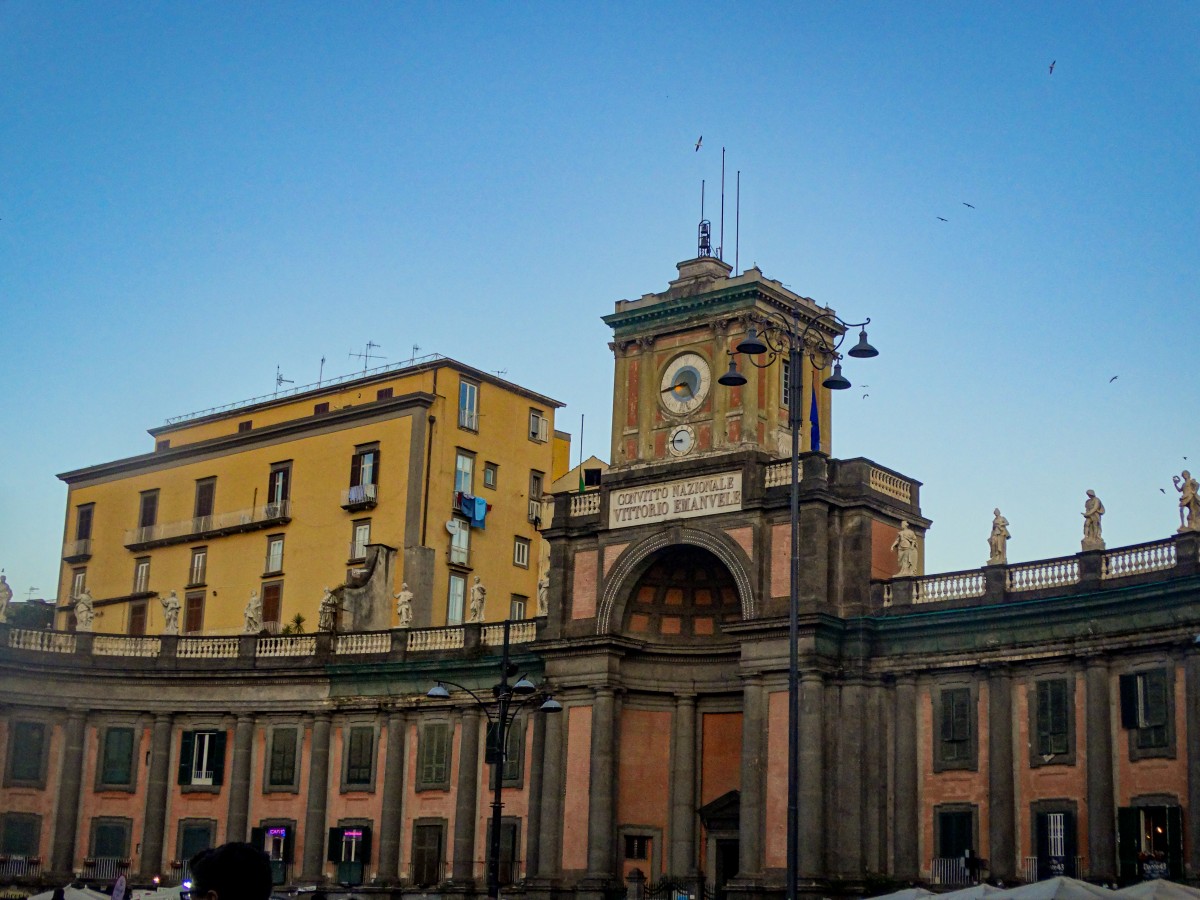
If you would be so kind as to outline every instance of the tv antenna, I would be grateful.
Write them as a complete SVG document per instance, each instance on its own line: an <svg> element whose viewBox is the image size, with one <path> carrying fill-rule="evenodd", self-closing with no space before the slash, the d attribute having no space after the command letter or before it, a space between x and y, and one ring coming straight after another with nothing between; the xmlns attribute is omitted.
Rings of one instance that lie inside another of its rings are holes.
<svg viewBox="0 0 1200 900"><path fill-rule="evenodd" d="M280 389L283 384L294 384L294 380L284 378L281 373L280 367L277 364L276 368L275 383L275 394L277 395Z"/></svg>
<svg viewBox="0 0 1200 900"><path fill-rule="evenodd" d="M41 588L33 586L28 588L27 592L26 603L33 599L33 594Z"/></svg>
<svg viewBox="0 0 1200 900"><path fill-rule="evenodd" d="M386 356L372 354L371 349L379 349L382 347L372 341L368 340L363 353L350 352L347 356L361 358L363 361L363 372L366 373L371 359L386 359Z"/></svg>
<svg viewBox="0 0 1200 900"><path fill-rule="evenodd" d="M418 354L421 348L418 344L414 343L411 348L411 356L408 362L410 365L414 364Z"/></svg>
<svg viewBox="0 0 1200 900"><path fill-rule="evenodd" d="M323 369L327 358L323 355L320 360L319 376L317 384L318 388L321 384L323 377Z"/></svg>
<svg viewBox="0 0 1200 900"><path fill-rule="evenodd" d="M498 377L502 377L507 374L508 370L504 369L499 370L493 370L495 375Z"/></svg>

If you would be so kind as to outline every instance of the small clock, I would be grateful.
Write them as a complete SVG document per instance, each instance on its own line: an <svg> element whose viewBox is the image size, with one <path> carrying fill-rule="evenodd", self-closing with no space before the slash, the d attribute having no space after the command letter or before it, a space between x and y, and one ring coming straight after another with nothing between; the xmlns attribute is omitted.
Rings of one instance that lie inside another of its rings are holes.
<svg viewBox="0 0 1200 900"><path fill-rule="evenodd" d="M694 411L702 405L709 391L711 384L711 374L707 361L697 353L684 353L670 362L663 373L660 396L663 407L670 413L684 415Z"/></svg>
<svg viewBox="0 0 1200 900"><path fill-rule="evenodd" d="M668 443L668 450L673 456L681 457L687 454L695 447L696 441L694 429L689 425L682 425L672 430Z"/></svg>

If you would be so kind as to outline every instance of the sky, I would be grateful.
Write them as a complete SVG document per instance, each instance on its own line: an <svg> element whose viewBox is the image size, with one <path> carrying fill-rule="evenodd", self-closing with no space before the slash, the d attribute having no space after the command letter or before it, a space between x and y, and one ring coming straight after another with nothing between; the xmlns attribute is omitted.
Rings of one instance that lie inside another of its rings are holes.
<svg viewBox="0 0 1200 900"><path fill-rule="evenodd" d="M1011 522L1010 562L1077 553L1087 488L1101 496L1109 547L1165 538L1179 525L1171 476L1200 461L1197 295L1200 272L1200 4L1181 2L831 3L570 3L56 2L0 0L0 561L18 598L55 596L67 490L56 473L152 450L147 430L169 417L271 392L278 371L299 385L354 370L368 340L390 362L437 351L566 402L555 423L575 436L574 453L608 458L613 363L603 316L619 301L666 288L678 262L694 256L702 179L718 243L721 148L726 148L725 259L775 278L853 321L869 317L878 359L846 363L854 388L835 397L833 455L869 458L921 481L928 573L975 568L985 562L993 507ZM733 194L738 171L742 195L735 239Z"/></svg>

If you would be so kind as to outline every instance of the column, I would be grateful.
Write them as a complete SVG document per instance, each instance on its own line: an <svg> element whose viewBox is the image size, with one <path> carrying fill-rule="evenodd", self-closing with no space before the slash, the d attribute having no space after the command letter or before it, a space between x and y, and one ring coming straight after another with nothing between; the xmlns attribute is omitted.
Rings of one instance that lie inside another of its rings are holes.
<svg viewBox="0 0 1200 900"><path fill-rule="evenodd" d="M1115 879L1117 873L1116 860L1116 817L1112 760L1112 741L1110 687L1107 663L1102 658L1094 657L1087 661L1086 678L1086 706L1087 776L1086 781L1088 813L1089 876L1096 879Z"/></svg>
<svg viewBox="0 0 1200 900"><path fill-rule="evenodd" d="M86 717L86 712L75 710L69 713L65 728L65 749L62 766L59 775L59 789L55 815L51 864L52 872L61 873L73 871L79 810Z"/></svg>
<svg viewBox="0 0 1200 900"><path fill-rule="evenodd" d="M839 752L830 760L831 776L835 778L837 802L832 822L834 834L839 835L836 844L831 848L835 873L848 877L861 877L863 854L862 804L865 761L863 749L863 725L865 709L865 687L860 683L852 682L841 686L841 704L837 730Z"/></svg>
<svg viewBox="0 0 1200 900"><path fill-rule="evenodd" d="M988 741L989 757L988 776L990 803L989 816L990 869L993 877L1007 882L1015 878L1017 868L1016 823L1012 721L1012 688L1010 672L1003 668L995 668L988 675Z"/></svg>
<svg viewBox="0 0 1200 900"><path fill-rule="evenodd" d="M671 812L669 828L670 852L668 874L680 878L694 874L698 861L695 845L696 796L696 695L677 695L673 723L672 758Z"/></svg>
<svg viewBox="0 0 1200 900"><path fill-rule="evenodd" d="M614 800L616 785L616 774L614 692L611 687L595 688L592 719L588 855L588 877L607 878L612 875L613 863Z"/></svg>
<svg viewBox="0 0 1200 900"><path fill-rule="evenodd" d="M863 822L863 853L866 873L874 875L885 873L887 852L884 840L887 833L885 811L887 792L887 752L889 735L885 688L877 682L868 687L866 722L871 723L869 733L864 733L863 748L865 759L865 770Z"/></svg>
<svg viewBox="0 0 1200 900"><path fill-rule="evenodd" d="M1190 869L1192 873L1200 872L1200 814L1200 656L1193 650L1186 658L1184 663L1185 689L1187 773L1188 793L1186 812L1185 834L1190 835L1189 848L1189 857L1186 861L1186 869Z"/></svg>
<svg viewBox="0 0 1200 900"><path fill-rule="evenodd" d="M384 773L381 817L379 834L378 877L381 882L392 883L398 879L398 865L400 850L400 840L403 817L402 799L404 790L403 779L407 725L404 714L400 712L392 712L387 717L387 744Z"/></svg>
<svg viewBox="0 0 1200 900"><path fill-rule="evenodd" d="M916 680L911 675L898 678L894 689L895 711L895 732L893 763L895 784L894 801L895 805L893 826L894 868L893 875L897 880L911 881L919 877L918 840L920 825L917 799L918 789L917 693Z"/></svg>
<svg viewBox="0 0 1200 900"><path fill-rule="evenodd" d="M739 833L739 878L753 878L762 874L763 868L764 781L767 762L765 749L767 728L764 691L761 678L755 674L744 681L743 692L743 729Z"/></svg>
<svg viewBox="0 0 1200 900"><path fill-rule="evenodd" d="M567 712L564 708L563 712L545 716L545 740L541 763L543 771L542 792L542 811L539 825L537 877L548 879L556 877L560 873L561 860L562 812L564 784L563 777L563 733Z"/></svg>
<svg viewBox="0 0 1200 900"><path fill-rule="evenodd" d="M798 875L803 878L818 878L825 874L824 858L825 844L825 783L827 775L825 768L824 751L823 713L825 686L821 673L811 671L802 675L800 684L799 759L799 785L798 798L799 838Z"/></svg>
<svg viewBox="0 0 1200 900"><path fill-rule="evenodd" d="M245 842L248 837L248 826L252 749L255 726L255 720L252 715L242 714L237 717L232 758L228 819L226 841Z"/></svg>
<svg viewBox="0 0 1200 900"><path fill-rule="evenodd" d="M311 747L309 761L309 785L304 830L304 849L301 878L306 881L317 882L322 881L326 847L326 819L331 721L329 713L319 713L313 718Z"/></svg>
<svg viewBox="0 0 1200 900"><path fill-rule="evenodd" d="M541 827L544 778L544 769L540 762L544 756L546 740L546 726L547 714L539 710L532 713L533 729L530 757L532 761L528 775L529 781L528 808L526 821L525 856L524 876L531 877L538 873L540 852L539 841Z"/></svg>
<svg viewBox="0 0 1200 900"><path fill-rule="evenodd" d="M474 708L463 712L461 716L458 781L457 785L453 840L452 879L457 882L468 882L474 877L475 837L479 784L479 730L480 712Z"/></svg>
<svg viewBox="0 0 1200 900"><path fill-rule="evenodd" d="M154 719L151 740L150 762L147 780L147 788L140 863L140 874L147 879L163 871L163 855L166 813L171 765L172 716L168 714L157 714Z"/></svg>

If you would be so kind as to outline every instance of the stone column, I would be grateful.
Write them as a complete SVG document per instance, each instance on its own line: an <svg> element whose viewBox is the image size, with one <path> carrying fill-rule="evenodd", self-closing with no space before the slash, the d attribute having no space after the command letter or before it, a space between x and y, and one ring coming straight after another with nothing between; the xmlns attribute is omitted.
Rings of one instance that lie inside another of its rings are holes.
<svg viewBox="0 0 1200 900"><path fill-rule="evenodd" d="M668 874L679 879L696 873L698 859L695 846L696 792L696 696L691 694L677 695L674 713L672 751L671 814L669 826L670 852Z"/></svg>
<svg viewBox="0 0 1200 900"><path fill-rule="evenodd" d="M595 688L592 718L589 821L588 842L588 878L608 878L612 876L613 862L614 802L616 784L615 721L615 700L613 688L608 687Z"/></svg>
<svg viewBox="0 0 1200 900"><path fill-rule="evenodd" d="M453 838L452 879L457 882L469 882L474 876L475 836L479 786L479 736L480 712L475 709L464 710L461 716L461 731L459 753L459 768L457 788Z"/></svg>
<svg viewBox="0 0 1200 900"><path fill-rule="evenodd" d="M563 742L562 737L567 713L566 709L559 713L545 716L545 743L541 758L542 776L542 811L539 825L537 874L539 878L550 879L559 875L561 864L562 812L564 787L563 774Z"/></svg>
<svg viewBox="0 0 1200 900"><path fill-rule="evenodd" d="M825 784L823 711L825 699L825 687L822 673L809 671L801 676L800 690L799 753L799 785L798 798L799 838L798 873L800 878L819 878L825 876Z"/></svg>
<svg viewBox="0 0 1200 900"><path fill-rule="evenodd" d="M252 751L255 723L254 715L242 714L237 717L232 758L230 785L229 808L226 841L243 842L248 839L248 822L251 781L251 771Z"/></svg>
<svg viewBox="0 0 1200 900"><path fill-rule="evenodd" d="M399 871L400 837L403 818L402 798L404 789L403 777L407 723L402 712L392 712L387 717L387 747L385 759L377 871L379 880L385 883L393 883L398 879Z"/></svg>
<svg viewBox="0 0 1200 900"><path fill-rule="evenodd" d="M167 803L171 765L172 716L168 714L157 714L154 719L151 741L150 763L147 778L147 788L140 863L140 875L148 879L163 871L163 854Z"/></svg>
<svg viewBox="0 0 1200 900"><path fill-rule="evenodd" d="M64 731L65 746L59 778L58 797L55 812L51 863L52 871L58 873L72 872L76 847L76 836L79 811L86 718L86 712L73 709L68 716Z"/></svg>
<svg viewBox="0 0 1200 900"><path fill-rule="evenodd" d="M1186 658L1184 664L1184 688L1185 696L1187 772L1188 794L1186 812L1185 833L1192 836L1189 842L1189 854L1185 867L1194 875L1200 872L1200 829L1200 656L1193 650Z"/></svg>
<svg viewBox="0 0 1200 900"><path fill-rule="evenodd" d="M887 755L889 738L895 739L888 726L888 713L884 688L876 682L867 689L866 731L863 736L863 749L865 760L865 769L863 823L863 852L866 874L879 875L885 872L887 853L884 841L887 833L886 813L887 783Z"/></svg>
<svg viewBox="0 0 1200 900"><path fill-rule="evenodd" d="M544 756L546 740L546 726L547 714L539 710L532 713L533 731L530 755L531 763L528 774L529 783L528 808L526 823L525 862L524 874L529 878L538 874L540 850L539 843L543 807L544 766L540 762Z"/></svg>
<svg viewBox="0 0 1200 900"><path fill-rule="evenodd" d="M766 701L761 677L754 675L745 679L743 687L743 735L741 764L739 838L739 878L753 878L761 875L763 868L764 784L767 761L766 750L766 734L768 729L765 712Z"/></svg>
<svg viewBox="0 0 1200 900"><path fill-rule="evenodd" d="M835 760L831 761L831 773L835 778L837 802L831 824L838 839L832 848L835 862L834 872L845 877L860 877L864 855L862 817L863 782L866 762L863 745L863 728L865 709L865 686L858 681L842 685L840 715L837 728L839 749Z"/></svg>
<svg viewBox="0 0 1200 900"><path fill-rule="evenodd" d="M1088 813L1089 877L1107 880L1116 878L1116 817L1112 757L1112 737L1109 674L1106 661L1098 656L1087 660L1086 679L1086 729L1087 763L1086 782Z"/></svg>
<svg viewBox="0 0 1200 900"><path fill-rule="evenodd" d="M311 746L309 761L309 784L304 829L305 840L302 867L302 880L319 883L323 878L326 843L326 811L327 807L331 719L330 713L319 713L313 718Z"/></svg>
<svg viewBox="0 0 1200 900"><path fill-rule="evenodd" d="M1010 673L1005 668L995 668L988 674L988 751L989 755L988 778L990 801L989 819L990 869L993 877L1007 882L1015 879L1017 868L1016 823L1012 718L1012 686Z"/></svg>
<svg viewBox="0 0 1200 900"><path fill-rule="evenodd" d="M918 716L916 679L910 675L898 678L894 689L895 711L895 735L893 753L893 762L895 783L893 828L894 870L892 874L897 880L910 881L917 879L919 872L919 860L918 757L917 722Z"/></svg>

